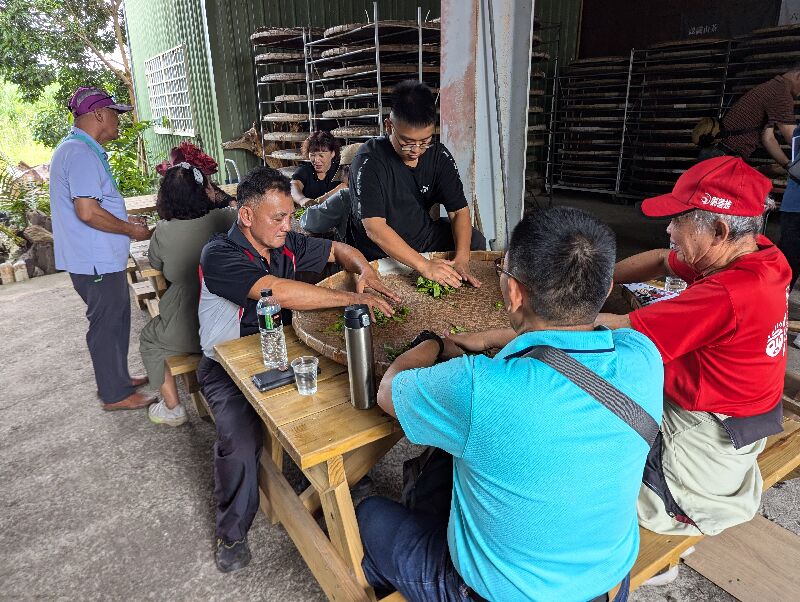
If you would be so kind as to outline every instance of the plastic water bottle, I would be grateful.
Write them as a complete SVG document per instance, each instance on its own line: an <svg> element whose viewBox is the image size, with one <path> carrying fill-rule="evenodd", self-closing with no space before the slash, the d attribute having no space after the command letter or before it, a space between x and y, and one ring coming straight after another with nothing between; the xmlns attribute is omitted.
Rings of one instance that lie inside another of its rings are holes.
<svg viewBox="0 0 800 602"><path fill-rule="evenodd" d="M665 281L665 290L669 292L673 292L678 293L682 292L687 287L687 283L680 278L671 276L666 276ZM670 250L675 250L676 246L674 242L670 242Z"/></svg>
<svg viewBox="0 0 800 602"><path fill-rule="evenodd" d="M260 299L257 305L257 311L263 358L264 364L267 369L275 369L286 370L288 366L288 360L286 346L281 317L281 307L277 300L273 297L271 289L262 289Z"/></svg>

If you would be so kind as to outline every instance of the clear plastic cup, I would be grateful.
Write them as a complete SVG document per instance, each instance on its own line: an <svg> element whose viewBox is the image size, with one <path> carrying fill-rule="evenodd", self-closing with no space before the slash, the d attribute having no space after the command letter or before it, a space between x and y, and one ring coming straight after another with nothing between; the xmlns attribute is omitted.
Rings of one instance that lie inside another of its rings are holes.
<svg viewBox="0 0 800 602"><path fill-rule="evenodd" d="M314 395L317 391L317 382L318 358L310 356L301 356L291 361L291 366L294 372L297 388L300 395Z"/></svg>

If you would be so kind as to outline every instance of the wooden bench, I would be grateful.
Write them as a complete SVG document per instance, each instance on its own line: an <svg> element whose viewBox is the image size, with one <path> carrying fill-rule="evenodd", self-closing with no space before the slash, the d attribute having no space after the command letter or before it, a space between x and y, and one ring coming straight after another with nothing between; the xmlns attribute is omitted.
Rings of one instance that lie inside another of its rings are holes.
<svg viewBox="0 0 800 602"><path fill-rule="evenodd" d="M182 355L172 356L167 358L167 365L173 377L180 379L189 394L195 405L199 416L204 420L208 422L213 422L213 415L210 411L206 400L202 394L196 375L196 370L202 355L200 354L186 354Z"/></svg>
<svg viewBox="0 0 800 602"><path fill-rule="evenodd" d="M151 283L144 279L143 281L133 282L129 284L132 294L140 308L144 310L148 309L147 301L156 298L156 293Z"/></svg>

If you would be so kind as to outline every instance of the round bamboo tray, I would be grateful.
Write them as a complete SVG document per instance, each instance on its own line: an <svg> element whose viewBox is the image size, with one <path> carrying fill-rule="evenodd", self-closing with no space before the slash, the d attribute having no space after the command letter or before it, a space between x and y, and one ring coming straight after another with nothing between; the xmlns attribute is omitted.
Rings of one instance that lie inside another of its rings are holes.
<svg viewBox="0 0 800 602"><path fill-rule="evenodd" d="M308 101L308 96L303 94L286 94L284 95L278 95L273 99L277 102L302 102L304 103Z"/></svg>
<svg viewBox="0 0 800 602"><path fill-rule="evenodd" d="M303 47L302 28L298 27L264 27L256 30L250 37L251 43L259 45L270 46L272 45L284 47ZM311 28L312 37L316 39L323 30L320 28Z"/></svg>
<svg viewBox="0 0 800 602"><path fill-rule="evenodd" d="M358 40L374 39L375 25L371 23L354 23L334 26L325 30L323 34L325 38L336 36L341 41ZM418 34L417 29L417 22L412 20L384 20L377 23L379 34L386 36L391 35L393 41L397 42L399 37L406 34L411 41L416 40ZM422 24L422 34L424 39L434 36L439 37L441 27L439 22L427 21Z"/></svg>
<svg viewBox="0 0 800 602"><path fill-rule="evenodd" d="M294 142L302 142L309 136L309 132L266 132L263 136L265 141Z"/></svg>
<svg viewBox="0 0 800 602"><path fill-rule="evenodd" d="M509 327L506 310L496 307L497 302L503 302L493 260L502 256L502 252L472 251L470 265L471 271L482 283L480 289L465 285L438 300L417 291L415 284L418 274L391 259L374 262L386 285L401 298L400 306L409 308L410 312L403 323L391 322L384 326L373 325L372 330L376 374L379 378L388 368L387 348L398 349L410 341L422 330L427 329L439 333L448 333L452 329L482 330ZM346 365L346 351L343 332L332 331L331 327L344 312L341 308L313 311L294 311L293 316L293 327L301 341L316 351L338 363ZM355 291L353 276L345 272L340 272L322 281L317 285L337 290ZM426 257L452 258L452 253L425 253Z"/></svg>
<svg viewBox="0 0 800 602"><path fill-rule="evenodd" d="M269 113L263 116L263 121L270 122L292 122L296 123L301 122L305 122L309 120L308 114L284 113L274 112L276 113Z"/></svg>
<svg viewBox="0 0 800 602"><path fill-rule="evenodd" d="M323 72L323 77L327 78L360 75L375 72L377 66L373 63L370 64L356 65L328 70ZM398 73L417 73L419 68L417 64L411 64L403 65L394 64L390 65L381 65L381 74ZM422 65L422 73L439 73L439 66L434 66Z"/></svg>
<svg viewBox="0 0 800 602"><path fill-rule="evenodd" d="M359 108L341 109L331 110L327 110L322 113L322 118L348 118L372 116L376 115L378 112L378 107L361 107ZM388 114L392 110L388 107L382 107L383 114Z"/></svg>
<svg viewBox="0 0 800 602"><path fill-rule="evenodd" d="M264 75L260 79L261 82L305 82L305 73L273 73Z"/></svg>
<svg viewBox="0 0 800 602"><path fill-rule="evenodd" d="M299 51L292 52L288 51L276 51L274 52L263 53L255 56L254 62L258 64L267 64L279 62L302 62L304 59L304 53Z"/></svg>
<svg viewBox="0 0 800 602"><path fill-rule="evenodd" d="M284 160L295 161L302 161L308 159L302 153L301 148L294 148L292 149L281 149L274 151L269 155L273 158Z"/></svg>
<svg viewBox="0 0 800 602"><path fill-rule="evenodd" d="M375 51L375 47L371 45L352 45L327 49L321 53L321 58L330 58L340 56L346 54L361 54L368 53L374 55ZM385 44L381 43L379 48L382 56L385 53L418 53L419 48L417 44ZM440 46L435 44L423 44L422 47L423 54L438 54L440 51Z"/></svg>
<svg viewBox="0 0 800 602"><path fill-rule="evenodd" d="M334 137L341 138L377 136L379 135L380 131L378 126L346 126L333 129L331 133Z"/></svg>
<svg viewBox="0 0 800 602"><path fill-rule="evenodd" d="M377 94L379 88L375 87L353 87L355 88L337 89L328 90L324 92L324 98L344 98L357 95L373 94ZM389 95L392 91L392 88L387 86L388 87L382 87L381 92Z"/></svg>

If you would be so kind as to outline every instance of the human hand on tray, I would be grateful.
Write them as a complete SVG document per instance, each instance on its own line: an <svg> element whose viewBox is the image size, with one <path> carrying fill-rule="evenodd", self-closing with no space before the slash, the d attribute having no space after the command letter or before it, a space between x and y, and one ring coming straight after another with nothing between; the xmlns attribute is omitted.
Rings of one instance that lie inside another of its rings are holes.
<svg viewBox="0 0 800 602"><path fill-rule="evenodd" d="M433 258L427 261L419 271L422 276L426 278L437 282L442 285L449 285L458 289L462 284L462 277L453 266L455 262L437 258Z"/></svg>
<svg viewBox="0 0 800 602"><path fill-rule="evenodd" d="M377 293L382 294L395 303L401 303L400 297L393 292L384 284L376 270L367 264L367 265L358 277L356 281L356 293L364 293L367 288L371 289ZM393 312L387 314L391 316Z"/></svg>
<svg viewBox="0 0 800 602"><path fill-rule="evenodd" d="M353 299L350 304L363 304L369 306L370 316L373 322L375 321L374 309L380 310L385 316L394 316L394 309L386 300L379 296L371 293L361 292L363 293L353 293Z"/></svg>
<svg viewBox="0 0 800 602"><path fill-rule="evenodd" d="M465 281L475 287L481 287L481 282L470 272L469 263L469 257L464 259L456 258L453 261L453 267L463 281Z"/></svg>

